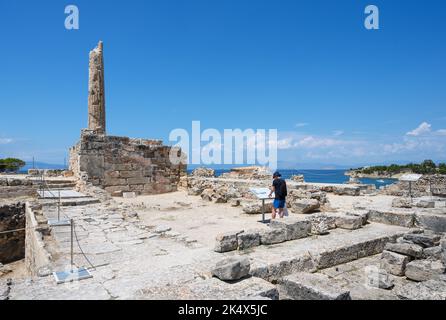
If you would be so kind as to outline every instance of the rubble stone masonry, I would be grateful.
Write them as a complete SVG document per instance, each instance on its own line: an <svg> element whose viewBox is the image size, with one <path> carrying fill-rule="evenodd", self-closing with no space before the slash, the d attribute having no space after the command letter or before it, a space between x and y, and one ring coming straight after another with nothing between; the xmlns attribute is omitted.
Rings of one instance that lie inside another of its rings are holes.
<svg viewBox="0 0 446 320"><path fill-rule="evenodd" d="M100 186L112 195L119 196L124 192L134 192L138 194L158 194L176 191L181 177L186 175L186 166L182 164L172 164L169 157L172 147L163 145L160 140L133 139L126 137L107 136L103 134L98 134L90 130L82 130L80 142L70 149L70 168L78 179L91 183L95 186Z"/></svg>

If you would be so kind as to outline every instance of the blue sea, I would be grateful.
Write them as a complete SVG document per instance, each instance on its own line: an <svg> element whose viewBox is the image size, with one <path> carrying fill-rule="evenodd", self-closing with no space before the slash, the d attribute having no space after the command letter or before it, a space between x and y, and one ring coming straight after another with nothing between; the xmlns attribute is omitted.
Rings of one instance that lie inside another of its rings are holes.
<svg viewBox="0 0 446 320"><path fill-rule="evenodd" d="M306 182L323 183L333 183L342 184L348 181L349 177L345 175L346 171L344 170L295 170L285 169L283 170L279 170L283 178L288 179L293 175L298 175L303 174ZM364 178L360 179L361 183L368 184L374 184L377 188L395 183L397 181L394 179L374 179ZM220 176L222 174L231 171L227 169L215 169L216 176ZM193 170L187 170L190 172Z"/></svg>

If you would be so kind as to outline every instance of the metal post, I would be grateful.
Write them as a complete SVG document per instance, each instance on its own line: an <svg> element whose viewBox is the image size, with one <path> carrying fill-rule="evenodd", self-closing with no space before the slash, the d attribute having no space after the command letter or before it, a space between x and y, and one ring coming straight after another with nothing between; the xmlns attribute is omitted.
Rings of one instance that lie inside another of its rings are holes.
<svg viewBox="0 0 446 320"><path fill-rule="evenodd" d="M411 201L412 204L412 183L413 182L409 181L409 194Z"/></svg>
<svg viewBox="0 0 446 320"><path fill-rule="evenodd" d="M57 211L58 217L58 221L60 221L60 208L61 202L60 189L58 192L58 207Z"/></svg>
<svg viewBox="0 0 446 320"><path fill-rule="evenodd" d="M73 254L74 256L73 249L73 242L74 238L73 240L74 234L74 223L73 219L70 220L71 228L71 273L73 270L74 263Z"/></svg>
<svg viewBox="0 0 446 320"><path fill-rule="evenodd" d="M265 223L265 199L262 199L262 222Z"/></svg>

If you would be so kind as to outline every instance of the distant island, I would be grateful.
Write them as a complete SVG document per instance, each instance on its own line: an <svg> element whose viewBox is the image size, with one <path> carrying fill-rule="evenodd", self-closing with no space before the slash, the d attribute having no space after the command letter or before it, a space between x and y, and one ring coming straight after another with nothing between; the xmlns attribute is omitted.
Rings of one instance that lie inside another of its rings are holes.
<svg viewBox="0 0 446 320"><path fill-rule="evenodd" d="M399 179L402 175L410 173L425 174L446 174L446 163L440 163L437 165L434 161L430 160L426 160L419 164L410 163L405 165L400 165L394 164L387 166L375 166L363 167L355 169L351 169L345 173L347 175L356 178L371 178L375 179L388 178Z"/></svg>

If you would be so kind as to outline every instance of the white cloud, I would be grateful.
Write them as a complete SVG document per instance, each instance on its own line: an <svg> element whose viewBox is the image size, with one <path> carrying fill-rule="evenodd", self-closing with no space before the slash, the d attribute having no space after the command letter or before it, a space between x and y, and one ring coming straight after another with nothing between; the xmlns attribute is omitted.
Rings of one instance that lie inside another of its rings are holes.
<svg viewBox="0 0 446 320"><path fill-rule="evenodd" d="M428 122L423 122L415 129L411 131L407 132L406 136L407 135L412 136L418 136L431 132L431 124L427 123Z"/></svg>
<svg viewBox="0 0 446 320"><path fill-rule="evenodd" d="M13 142L13 139L7 138L0 138L0 144L9 144Z"/></svg>
<svg viewBox="0 0 446 320"><path fill-rule="evenodd" d="M441 129L437 131L437 134L442 135L446 135L446 129Z"/></svg>
<svg viewBox="0 0 446 320"><path fill-rule="evenodd" d="M303 127L308 126L308 123L305 123L301 122L303 123L298 123L294 126L297 128L299 128Z"/></svg>
<svg viewBox="0 0 446 320"><path fill-rule="evenodd" d="M344 134L344 131L340 130L335 130L334 132L333 130L333 135L337 137L338 136L340 136Z"/></svg>

